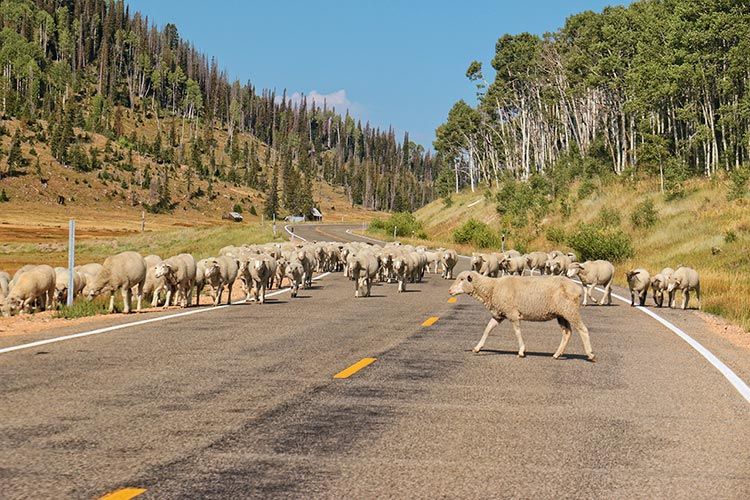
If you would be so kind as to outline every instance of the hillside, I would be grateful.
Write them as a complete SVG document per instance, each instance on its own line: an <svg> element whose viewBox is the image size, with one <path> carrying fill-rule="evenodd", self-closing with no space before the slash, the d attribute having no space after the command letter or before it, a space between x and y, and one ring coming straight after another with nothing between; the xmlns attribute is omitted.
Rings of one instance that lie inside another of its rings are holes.
<svg viewBox="0 0 750 500"><path fill-rule="evenodd" d="M506 246L524 251L561 249L572 250L567 241L581 224L598 224L602 213L616 227L631 238L634 256L616 263L616 279L618 284L625 286L624 272L641 266L656 274L666 266L688 265L700 271L702 283L704 311L717 314L750 330L750 255L747 250L750 243L750 201L746 187L741 197L730 201L727 196L735 184L724 178L717 177L711 180L693 180L685 183L683 196L669 201L659 193L658 179L646 178L636 182L599 181L571 186L571 196L566 202L548 205L548 211L535 213L533 208L528 210L526 224L514 225L515 213L511 213L498 201L496 192L472 193L467 190L453 196L449 207L443 200L438 200L417 211L415 215L427 234L429 244L441 246L456 246L453 233L471 218L486 224L498 243L500 232L508 235ZM642 209L646 200L652 201L656 219L651 227L635 227L631 219L634 211ZM476 244L457 245L466 252L477 249ZM569 209L560 208L568 203Z"/></svg>

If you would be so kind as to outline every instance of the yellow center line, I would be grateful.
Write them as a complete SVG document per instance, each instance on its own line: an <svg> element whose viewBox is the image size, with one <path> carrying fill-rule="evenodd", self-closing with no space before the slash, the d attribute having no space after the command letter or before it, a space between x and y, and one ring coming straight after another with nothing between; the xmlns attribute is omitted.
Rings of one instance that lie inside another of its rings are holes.
<svg viewBox="0 0 750 500"><path fill-rule="evenodd" d="M376 358L365 358L354 364L342 371L333 376L336 379L343 379L348 378L360 370L373 363L376 361Z"/></svg>
<svg viewBox="0 0 750 500"><path fill-rule="evenodd" d="M449 303L456 303L457 301L457 297L451 297L446 301Z"/></svg>
<svg viewBox="0 0 750 500"><path fill-rule="evenodd" d="M99 500L129 500L138 496L146 492L146 489L140 488L123 488L102 496Z"/></svg>
<svg viewBox="0 0 750 500"><path fill-rule="evenodd" d="M425 320L422 324L423 327L427 327L431 326L438 321L439 317L435 316L432 316Z"/></svg>

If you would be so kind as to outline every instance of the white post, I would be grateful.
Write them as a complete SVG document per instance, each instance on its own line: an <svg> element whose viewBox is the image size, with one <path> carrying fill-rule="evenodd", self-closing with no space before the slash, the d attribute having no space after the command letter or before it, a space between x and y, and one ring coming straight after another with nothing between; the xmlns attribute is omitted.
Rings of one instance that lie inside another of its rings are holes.
<svg viewBox="0 0 750 500"><path fill-rule="evenodd" d="M396 238L397 226L394 226L393 235L394 240Z"/></svg>
<svg viewBox="0 0 750 500"><path fill-rule="evenodd" d="M67 306L71 306L73 304L74 292L75 288L74 281L75 253L75 219L69 219L69 233L68 256L68 263L69 277L68 281Z"/></svg>
<svg viewBox="0 0 750 500"><path fill-rule="evenodd" d="M272 230L274 238L276 238L277 234L276 221L275 212L273 215L273 219Z"/></svg>

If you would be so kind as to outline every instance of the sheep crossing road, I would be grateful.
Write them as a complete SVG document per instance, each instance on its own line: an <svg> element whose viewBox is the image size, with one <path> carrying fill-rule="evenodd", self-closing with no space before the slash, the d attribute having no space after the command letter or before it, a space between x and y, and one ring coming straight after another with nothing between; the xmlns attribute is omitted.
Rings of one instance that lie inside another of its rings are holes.
<svg viewBox="0 0 750 500"><path fill-rule="evenodd" d="M526 358L518 358L516 341L509 324L497 326L479 355L471 352L490 316L483 306L465 295L448 301L449 282L434 273L398 294L394 285L373 285L371 297L353 300L351 283L340 273L332 273L290 300L287 292L269 298L265 306L238 305L0 354L0 390L3 412L0 421L0 472L4 498L48 497L91 498L124 488L145 488L142 498L315 497L503 497L749 497L750 487L750 405L719 372L664 326L620 301L609 307L586 307L582 312L598 361L588 363L579 339L574 337L561 360L552 359L561 335L557 323L525 323ZM750 380L750 355L710 332L694 314L664 309L658 313L693 336L745 380ZM355 240L347 226L296 226L296 235L311 240ZM80 331L72 326L69 331L0 339L0 348ZM172 314L159 312L139 317L104 317L90 329ZM469 259L459 259L457 271L468 269Z"/></svg>

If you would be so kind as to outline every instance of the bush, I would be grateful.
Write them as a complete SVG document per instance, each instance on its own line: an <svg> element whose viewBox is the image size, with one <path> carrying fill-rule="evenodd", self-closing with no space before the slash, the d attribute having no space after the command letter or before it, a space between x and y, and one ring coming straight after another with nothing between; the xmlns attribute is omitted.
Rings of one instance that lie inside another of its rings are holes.
<svg viewBox="0 0 750 500"><path fill-rule="evenodd" d="M567 242L569 246L575 250L582 260L595 260L599 259L617 262L635 256L630 236L621 230L610 227L601 227L595 224L581 224L576 231L569 236Z"/></svg>
<svg viewBox="0 0 750 500"><path fill-rule="evenodd" d="M510 224L515 227L522 227L528 224L529 211L537 220L547 213L549 206L547 195L550 188L547 180L540 175L534 175L526 182L510 180L503 182L496 196L496 209L498 213L509 218Z"/></svg>
<svg viewBox="0 0 750 500"><path fill-rule="evenodd" d="M732 230L727 230L724 236L724 239L725 243L730 244L736 241L737 241L737 234Z"/></svg>
<svg viewBox="0 0 750 500"><path fill-rule="evenodd" d="M467 221L460 227L453 231L453 238L456 243L463 244L472 244L479 248L500 248L501 242L499 235L491 230L488 225L472 218Z"/></svg>
<svg viewBox="0 0 750 500"><path fill-rule="evenodd" d="M594 192L595 188L594 182L589 179L586 179L580 184L577 195L579 200L583 200L589 196Z"/></svg>
<svg viewBox="0 0 750 500"><path fill-rule="evenodd" d="M254 216L257 216L257 211L254 205L251 205L249 211L250 214Z"/></svg>
<svg viewBox="0 0 750 500"><path fill-rule="evenodd" d="M422 224L417 220L413 214L405 212L398 212L391 215L388 219L384 220L375 218L370 224L368 229L385 232L386 234L393 235L394 226L396 229L396 237L415 237L425 239L426 235L422 228Z"/></svg>
<svg viewBox="0 0 750 500"><path fill-rule="evenodd" d="M637 205L636 206L631 214L630 220L634 228L649 228L654 226L658 219L658 214L651 199L647 199Z"/></svg>
<svg viewBox="0 0 750 500"><path fill-rule="evenodd" d="M547 240L552 243L559 245L565 243L566 239L566 235L564 229L560 227L554 226L550 226L546 231L545 235Z"/></svg>
<svg viewBox="0 0 750 500"><path fill-rule="evenodd" d="M241 205L238 203L236 203L233 208L233 211L239 214L241 214L243 213L243 209Z"/></svg>
<svg viewBox="0 0 750 500"><path fill-rule="evenodd" d="M108 304L104 301L90 301L80 300L75 302L70 306L63 305L58 310L54 316L58 318L72 319L108 313ZM116 311L119 312L119 307L116 305Z"/></svg>
<svg viewBox="0 0 750 500"><path fill-rule="evenodd" d="M596 222L597 226L604 228L613 228L621 226L621 218L619 212L614 209L610 208L603 208L597 217Z"/></svg>
<svg viewBox="0 0 750 500"><path fill-rule="evenodd" d="M750 168L746 167L742 167L740 168L735 168L729 175L730 180L731 182L729 191L726 198L731 201L743 198L747 192L747 184L750 179Z"/></svg>
<svg viewBox="0 0 750 500"><path fill-rule="evenodd" d="M10 200L10 199L5 190L6 189L2 189L2 190L0 193L0 203L9 202Z"/></svg>

